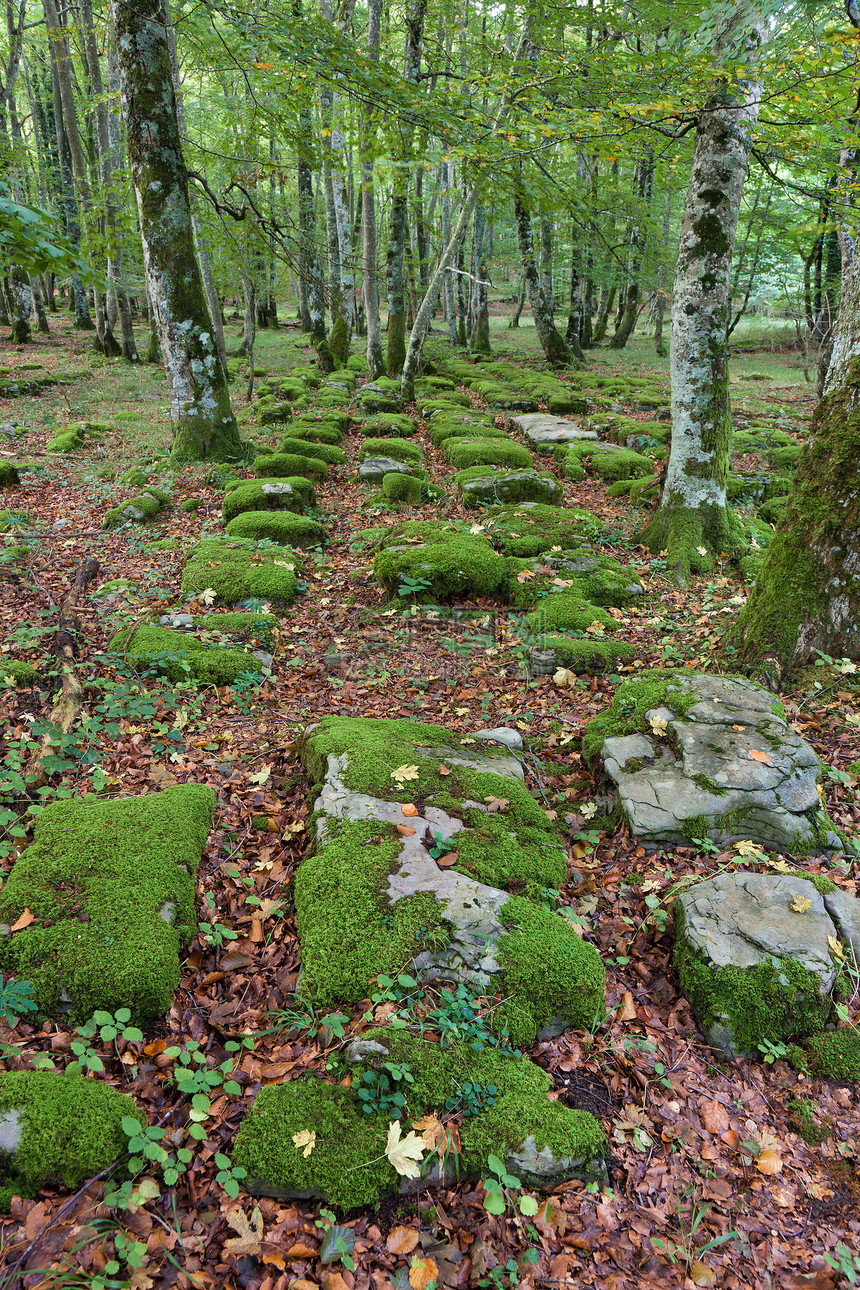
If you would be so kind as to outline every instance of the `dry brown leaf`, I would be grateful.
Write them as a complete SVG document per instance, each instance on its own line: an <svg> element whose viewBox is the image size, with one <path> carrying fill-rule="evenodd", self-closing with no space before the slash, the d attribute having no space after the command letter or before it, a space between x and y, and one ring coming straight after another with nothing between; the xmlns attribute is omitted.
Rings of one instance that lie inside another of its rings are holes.
<svg viewBox="0 0 860 1290"><path fill-rule="evenodd" d="M399 1226L392 1229L388 1236L386 1243L386 1249L388 1253L396 1255L410 1254L417 1246L419 1239L419 1233L415 1227Z"/></svg>
<svg viewBox="0 0 860 1290"><path fill-rule="evenodd" d="M827 1199L834 1195L833 1190L822 1183L811 1182L807 1184L806 1190L809 1195L818 1200Z"/></svg>
<svg viewBox="0 0 860 1290"><path fill-rule="evenodd" d="M415 835L416 831L414 827L398 824L396 827L398 833L402 836L406 837Z"/></svg>
<svg viewBox="0 0 860 1290"><path fill-rule="evenodd" d="M302 1259L315 1257L318 1252L316 1248L311 1246L304 1241L298 1241L289 1247L286 1253L288 1258L297 1259Z"/></svg>
<svg viewBox="0 0 860 1290"><path fill-rule="evenodd" d="M15 922L10 927L10 931L13 932L24 929L35 921L35 917L31 912L29 908L25 909Z"/></svg>
<svg viewBox="0 0 860 1290"><path fill-rule="evenodd" d="M224 1240L223 1253L233 1255L237 1257L246 1255L255 1256L259 1255L263 1236L263 1219L259 1207L255 1207L249 1220L243 1209L237 1207L224 1213L227 1223L238 1233L237 1237Z"/></svg>
<svg viewBox="0 0 860 1290"><path fill-rule="evenodd" d="M447 776L451 774L451 769L442 763L440 763L438 767L438 771L439 775L443 777Z"/></svg>
<svg viewBox="0 0 860 1290"><path fill-rule="evenodd" d="M160 1038L144 1046L143 1053L148 1056L156 1056L164 1052L168 1046L167 1042L164 1038Z"/></svg>
<svg viewBox="0 0 860 1290"><path fill-rule="evenodd" d="M408 803L401 806L401 814L407 817L416 817L419 813L417 806L412 803Z"/></svg>
<svg viewBox="0 0 860 1290"><path fill-rule="evenodd" d="M725 1132L729 1126L729 1116L724 1106L718 1101L706 1102L701 1108L701 1115L705 1129L710 1133L719 1135Z"/></svg>
<svg viewBox="0 0 860 1290"><path fill-rule="evenodd" d="M696 1286L707 1287L713 1286L717 1279L716 1274L699 1260L695 1260L690 1264L689 1274L690 1278Z"/></svg>
<svg viewBox="0 0 860 1290"><path fill-rule="evenodd" d="M327 1273L325 1281L326 1290L350 1290L350 1287L340 1272L332 1270Z"/></svg>
<svg viewBox="0 0 860 1290"><path fill-rule="evenodd" d="M301 1278L290 1282L290 1290L319 1290L318 1283L302 1278Z"/></svg>
<svg viewBox="0 0 860 1290"><path fill-rule="evenodd" d="M423 1290L433 1282L437 1280L438 1274L438 1266L435 1260L431 1258L425 1259L415 1256L412 1261L408 1276L409 1283L413 1290Z"/></svg>
<svg viewBox="0 0 860 1290"><path fill-rule="evenodd" d="M775 1150L769 1148L761 1151L755 1163L757 1170L766 1175L775 1175L781 1172L783 1165L781 1157Z"/></svg>
<svg viewBox="0 0 860 1290"><path fill-rule="evenodd" d="M457 852L452 852L438 858L436 862L441 868L449 867L456 863L457 857Z"/></svg>
<svg viewBox="0 0 860 1290"><path fill-rule="evenodd" d="M631 1021L637 1019L638 1015L631 991L625 991L622 998L622 1003L616 1015L617 1020L622 1021Z"/></svg>
<svg viewBox="0 0 860 1290"><path fill-rule="evenodd" d="M768 753L754 749L748 750L750 758L764 764L771 764L771 759Z"/></svg>

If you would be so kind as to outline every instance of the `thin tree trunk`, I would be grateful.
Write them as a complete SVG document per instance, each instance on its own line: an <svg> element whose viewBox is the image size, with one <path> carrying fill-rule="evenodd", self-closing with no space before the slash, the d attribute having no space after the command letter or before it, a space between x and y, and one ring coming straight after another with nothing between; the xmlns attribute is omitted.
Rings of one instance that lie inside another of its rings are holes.
<svg viewBox="0 0 860 1290"><path fill-rule="evenodd" d="M476 203L474 218L474 242L473 265L474 279L472 285L474 303L470 344L472 351L479 354L487 355L491 353L488 304L488 294L486 279L488 269L485 252L486 234L485 208L480 201Z"/></svg>
<svg viewBox="0 0 860 1290"><path fill-rule="evenodd" d="M569 347L556 328L542 288L535 259L532 231L531 216L526 205L521 179L516 179L514 190L514 209L518 248L524 283L539 340L547 361L554 366L566 366L575 358L578 345Z"/></svg>
<svg viewBox="0 0 860 1290"><path fill-rule="evenodd" d="M541 285L549 314L554 318L555 308L555 297L553 273L553 227L551 218L541 211L540 220L540 242L541 262L540 267Z"/></svg>
<svg viewBox="0 0 860 1290"><path fill-rule="evenodd" d="M613 348L624 348L633 333L640 311L640 279L642 263L647 247L647 221L653 190L653 152L649 147L636 164L636 191L638 206L630 236L631 257L630 262L630 275L622 318L611 343Z"/></svg>
<svg viewBox="0 0 860 1290"><path fill-rule="evenodd" d="M457 315L455 276L450 266L443 279L443 294L446 320L448 325L450 344L455 348L459 343ZM442 194L441 203L441 228L443 241L447 245L451 232L450 209L450 190L453 185L453 163L442 162L441 183Z"/></svg>
<svg viewBox="0 0 860 1290"><path fill-rule="evenodd" d="M375 132L370 109L368 109L362 136L361 176L362 216L363 289L367 329L366 356L372 379L381 376L386 369L382 350L377 271L377 234L372 147ZM368 13L368 58L374 66L379 60L380 31L382 8L382 0L369 0Z"/></svg>
<svg viewBox="0 0 860 1290"><path fill-rule="evenodd" d="M122 106L143 244L144 265L152 309L156 317L170 394L173 426L173 454L180 459L238 459L243 454L195 253L187 177L178 124L165 17L160 0L123 0L112 5L120 69Z"/></svg>

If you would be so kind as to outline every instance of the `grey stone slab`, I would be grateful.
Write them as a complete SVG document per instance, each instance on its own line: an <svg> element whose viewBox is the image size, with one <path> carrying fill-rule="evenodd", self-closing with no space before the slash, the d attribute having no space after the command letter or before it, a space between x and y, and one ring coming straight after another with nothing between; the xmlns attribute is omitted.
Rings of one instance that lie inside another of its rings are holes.
<svg viewBox="0 0 860 1290"><path fill-rule="evenodd" d="M856 961L860 964L860 900L838 889L823 897L825 906L841 937L850 948Z"/></svg>
<svg viewBox="0 0 860 1290"><path fill-rule="evenodd" d="M584 440L597 440L597 434L592 430L586 430L573 421L554 415L538 412L532 412L510 418L511 424L522 432L529 446L538 449L550 449L559 444Z"/></svg>
<svg viewBox="0 0 860 1290"><path fill-rule="evenodd" d="M472 732L470 737L477 740L498 743L513 749L523 749L523 739L518 731L508 728L494 728L496 729Z"/></svg>
<svg viewBox="0 0 860 1290"><path fill-rule="evenodd" d="M410 475L412 472L409 466L392 458L382 457L368 458L358 466L358 474L364 483L380 483L386 473L397 473Z"/></svg>

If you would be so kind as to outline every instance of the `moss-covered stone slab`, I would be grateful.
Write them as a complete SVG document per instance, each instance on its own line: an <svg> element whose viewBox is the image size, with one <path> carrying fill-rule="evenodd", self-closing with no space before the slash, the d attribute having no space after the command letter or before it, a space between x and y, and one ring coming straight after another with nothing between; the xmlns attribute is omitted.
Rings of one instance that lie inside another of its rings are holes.
<svg viewBox="0 0 860 1290"><path fill-rule="evenodd" d="M157 517L170 502L170 495L162 490L151 488L108 510L102 523L102 529L115 529L125 523L144 523Z"/></svg>
<svg viewBox="0 0 860 1290"><path fill-rule="evenodd" d="M271 602L276 605L292 603L296 593L296 558L289 550L274 553L269 550L258 550L254 543L236 536L228 539L203 539L193 550L184 568L181 591L184 598L190 599L206 590L215 594L212 602L233 606L251 599Z"/></svg>
<svg viewBox="0 0 860 1290"><path fill-rule="evenodd" d="M225 526L228 536L258 541L267 540L288 547L306 548L326 542L326 527L319 521L289 512L250 511L238 515Z"/></svg>
<svg viewBox="0 0 860 1290"><path fill-rule="evenodd" d="M98 1010L131 1009L133 1024L144 1028L167 1011L180 978L179 950L197 934L194 904L195 876L214 813L215 793L204 785L181 785L147 796L103 800L74 798L50 804L36 819L32 845L20 856L0 893L0 965L18 979L31 980L39 1009L48 1014L70 1010L82 1021ZM27 909L34 920L12 932Z"/></svg>
<svg viewBox="0 0 860 1290"><path fill-rule="evenodd" d="M419 981L462 981L480 994L502 994L493 1023L521 1046L574 1025L589 1026L603 1008L604 968L595 948L577 936L568 922L542 904L545 889L559 886L565 871L564 849L544 813L522 785L520 761L505 750L479 748L443 729L406 720L327 718L307 731L300 743L301 760L320 788L316 803L316 846L300 867L296 880L297 925L302 948L301 990L319 1004L365 999L371 977L380 972L396 974L408 962Z"/></svg>
<svg viewBox="0 0 860 1290"><path fill-rule="evenodd" d="M473 440L447 439L442 447L443 454L456 471L479 465L501 466L511 470L529 470L533 464L533 458L526 448L510 439L506 440L483 439Z"/></svg>
<svg viewBox="0 0 860 1290"><path fill-rule="evenodd" d="M362 461L358 468L359 479L366 484L380 484L386 474L397 473L407 475L413 474L414 466L390 456L377 455L369 457Z"/></svg>
<svg viewBox="0 0 860 1290"><path fill-rule="evenodd" d="M621 665L631 663L637 652L632 643L614 640L600 640L590 637L581 639L553 634L541 638L540 647L543 652L552 654L553 668L564 668L579 674L597 675L615 670Z"/></svg>
<svg viewBox="0 0 860 1290"><path fill-rule="evenodd" d="M593 430L585 429L576 423L560 416L538 412L511 417L511 424L522 432L527 443L537 451L551 451L556 445L585 440L597 441L597 434ZM585 401L580 399L574 401L580 403Z"/></svg>
<svg viewBox="0 0 860 1290"><path fill-rule="evenodd" d="M462 496L464 506L471 508L526 502L556 505L561 501L563 493L562 485L552 473L533 470L512 471L502 470L484 473L488 468L478 466L457 473L456 480Z"/></svg>
<svg viewBox="0 0 860 1290"><path fill-rule="evenodd" d="M204 684L220 686L230 685L240 676L247 673L260 674L264 669L264 659L271 661L271 655L262 649L260 642L249 641L250 648L243 648L234 637L241 634L218 630L218 616L195 620L208 623L198 634L188 631L177 630L152 623L140 625L131 632L123 631L114 636L108 647L110 652L120 653L126 661L138 668L151 668L175 681L192 678ZM225 618L254 617L250 615L224 615Z"/></svg>
<svg viewBox="0 0 860 1290"><path fill-rule="evenodd" d="M421 544L411 545L406 534L402 543L398 535L403 530L394 530L385 538L385 548L374 557L373 575L390 594L398 596L402 587L410 587L410 598L418 601L487 598L507 601L510 594L512 575L508 562L481 536L429 524L425 530L426 538Z"/></svg>
<svg viewBox="0 0 860 1290"><path fill-rule="evenodd" d="M403 401L397 388L383 388L380 382L364 384L356 393L355 402L362 411L372 414L386 413L395 414L401 412Z"/></svg>
<svg viewBox="0 0 860 1290"><path fill-rule="evenodd" d="M481 522L489 538L504 554L522 558L541 554L555 547L563 549L578 548L598 538L603 530L603 522L591 512L577 508L566 508L531 502L515 505L498 506L490 509Z"/></svg>
<svg viewBox="0 0 860 1290"><path fill-rule="evenodd" d="M552 1082L546 1072L523 1057L491 1048L478 1053L461 1044L447 1049L396 1031L374 1029L347 1048L347 1060L354 1068L351 1089L307 1078L266 1088L257 1096L236 1137L233 1160L249 1172L245 1186L254 1195L325 1200L345 1208L376 1203L387 1194L410 1194L434 1184L454 1185L458 1177L474 1180L486 1175L488 1156L495 1155L528 1187L554 1186L573 1178L600 1182L606 1177L607 1141L600 1124L586 1112L568 1109L547 1097ZM460 1151L441 1156L425 1148L418 1179L398 1176L385 1154L390 1119L381 1113L365 1114L356 1092L365 1072L381 1070L386 1061L408 1066L414 1077L408 1088L402 1136L412 1131L412 1124L425 1115L443 1116L446 1102L466 1083L495 1087L495 1103L463 1118L459 1127ZM306 1157L293 1143L293 1136L309 1126L317 1133L313 1152Z"/></svg>
<svg viewBox="0 0 860 1290"><path fill-rule="evenodd" d="M359 462L378 456L385 457L410 464L415 464L421 461L423 454L421 445L408 440L394 436L387 438L366 438L359 449Z"/></svg>
<svg viewBox="0 0 860 1290"><path fill-rule="evenodd" d="M315 483L324 481L328 474L328 465L317 457L281 452L256 459L250 467L257 478L284 478L301 476Z"/></svg>
<svg viewBox="0 0 860 1290"><path fill-rule="evenodd" d="M834 990L841 985L841 963L832 947L840 947L841 931L829 908L832 896L796 874L784 875L733 873L703 881L679 895L675 903L675 962L682 987L710 1044L728 1056L752 1056L763 1041L775 1043L792 1038L802 1038L822 1029L831 1018Z"/></svg>
<svg viewBox="0 0 860 1290"><path fill-rule="evenodd" d="M148 1121L131 1098L99 1079L88 1079L79 1074L32 1071L0 1072L0 1211L9 1213L11 1196L35 1197L41 1187L64 1187L71 1190L99 1174L127 1152L128 1137L122 1128L122 1118L131 1117L144 1127Z"/></svg>
<svg viewBox="0 0 860 1290"><path fill-rule="evenodd" d="M606 772L618 788L622 813L632 833L646 841L687 843L693 838L708 838L722 847L746 839L782 851L802 853L842 846L839 835L822 810L817 786L822 767L812 747L787 725L778 697L744 678L667 670L625 682L617 692L611 709L590 722L584 741L587 756L599 756Z"/></svg>
<svg viewBox="0 0 860 1290"><path fill-rule="evenodd" d="M287 478L244 481L238 481L226 492L222 507L222 516L225 524L241 513L254 511L283 510L299 513L316 504L316 496L311 481L298 475Z"/></svg>
<svg viewBox="0 0 860 1290"><path fill-rule="evenodd" d="M20 480L17 468L14 463L4 460L0 460L0 488L5 489L17 488L20 484Z"/></svg>
<svg viewBox="0 0 860 1290"><path fill-rule="evenodd" d="M367 418L359 425L358 430L362 436L371 437L384 437L389 436L404 437L416 434L418 429L418 422L405 414L387 413L374 415Z"/></svg>
<svg viewBox="0 0 860 1290"><path fill-rule="evenodd" d="M344 464L346 457L344 450L336 446L327 444L318 444L308 440L288 436L281 440L278 451L284 454L293 454L305 457L317 458L329 465L337 465Z"/></svg>

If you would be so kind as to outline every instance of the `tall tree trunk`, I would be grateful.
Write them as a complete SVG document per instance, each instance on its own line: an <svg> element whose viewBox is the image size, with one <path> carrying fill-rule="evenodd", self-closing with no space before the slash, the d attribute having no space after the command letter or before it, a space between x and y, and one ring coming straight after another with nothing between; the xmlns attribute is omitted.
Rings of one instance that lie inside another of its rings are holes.
<svg viewBox="0 0 860 1290"><path fill-rule="evenodd" d="M654 338L656 354L661 357L666 357L666 350L663 341L663 332L665 309L668 297L667 266L667 261L669 238L669 227L671 200L671 191L667 188L664 206L661 235L660 258L654 308L655 320L655 333Z"/></svg>
<svg viewBox="0 0 860 1290"><path fill-rule="evenodd" d="M726 492L732 433L730 410L727 330L730 308L729 291L732 257L752 131L758 116L761 85L749 78L737 79L728 74L717 83L699 117L673 289L671 359L672 427L670 454L658 509L638 539L653 551L668 550L668 570L681 583L693 572L712 570L714 554L736 552L743 547L743 530L727 505ZM717 57L753 64L766 32L764 20L754 3L736 6L717 33Z"/></svg>
<svg viewBox="0 0 860 1290"><path fill-rule="evenodd" d="M567 366L573 359L585 357L577 353L578 343L569 347L556 328L541 284L535 259L531 219L520 179L515 179L514 196L514 209L518 248L524 283L539 340L547 361L554 366Z"/></svg>
<svg viewBox="0 0 860 1290"><path fill-rule="evenodd" d="M152 309L155 314L170 393L174 457L189 460L242 458L243 454L195 253L187 177L178 124L169 49L161 0L124 0L111 6L118 48L122 102L133 181L137 198L146 278Z"/></svg>
<svg viewBox="0 0 860 1290"><path fill-rule="evenodd" d="M372 123L371 109L368 109L362 137L361 174L362 220L363 288L367 328L366 357L371 376L374 380L385 372L385 364L382 350L377 271L377 232L372 145L375 132ZM368 57L372 64L378 63L379 53L382 0L369 0L368 13Z"/></svg>
<svg viewBox="0 0 860 1290"><path fill-rule="evenodd" d="M487 277L488 268L485 250L486 236L485 208L479 200L476 204L474 216L473 295L474 302L470 346L474 353L486 355L491 354L489 323Z"/></svg>
<svg viewBox="0 0 860 1290"><path fill-rule="evenodd" d="M456 300L455 275L450 265L443 281L443 297L450 342L453 348L459 344L459 338L457 324L457 307ZM450 209L450 192L453 186L453 163L443 161L441 175L441 229L443 242L447 245L451 232Z"/></svg>
<svg viewBox="0 0 860 1290"><path fill-rule="evenodd" d="M550 317L554 317L555 309L555 297L553 273L553 227L551 218L545 213L541 211L540 220L540 245L541 259L540 264L541 284Z"/></svg>
<svg viewBox="0 0 860 1290"><path fill-rule="evenodd" d="M32 308L32 295L29 277L22 269L14 266L9 271L7 279L10 291L11 319L11 329L10 340L16 344L25 344L30 342L32 338L30 319Z"/></svg>
<svg viewBox="0 0 860 1290"><path fill-rule="evenodd" d="M617 330L611 342L611 347L620 349L625 347L633 332L639 315L640 303L640 279L642 262L647 246L647 218L653 190L653 153L650 147L636 163L636 193L638 204L630 237L630 274L622 316Z"/></svg>

